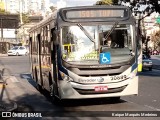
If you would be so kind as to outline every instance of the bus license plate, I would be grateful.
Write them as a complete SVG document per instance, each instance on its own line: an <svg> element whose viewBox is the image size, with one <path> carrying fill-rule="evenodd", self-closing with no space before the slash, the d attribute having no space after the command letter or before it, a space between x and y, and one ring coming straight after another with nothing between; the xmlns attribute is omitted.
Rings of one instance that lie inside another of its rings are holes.
<svg viewBox="0 0 160 120"><path fill-rule="evenodd" d="M106 86L96 86L95 89L96 92L103 91L107 91L108 89L108 87Z"/></svg>

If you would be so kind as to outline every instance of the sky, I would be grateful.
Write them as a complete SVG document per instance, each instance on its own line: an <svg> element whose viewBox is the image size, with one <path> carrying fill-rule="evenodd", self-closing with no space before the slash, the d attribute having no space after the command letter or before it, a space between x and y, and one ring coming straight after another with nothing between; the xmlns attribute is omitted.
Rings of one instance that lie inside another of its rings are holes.
<svg viewBox="0 0 160 120"><path fill-rule="evenodd" d="M51 0L51 3L53 3L53 5L59 7L57 8L65 7L78 6L84 6L91 5L95 4L98 0Z"/></svg>

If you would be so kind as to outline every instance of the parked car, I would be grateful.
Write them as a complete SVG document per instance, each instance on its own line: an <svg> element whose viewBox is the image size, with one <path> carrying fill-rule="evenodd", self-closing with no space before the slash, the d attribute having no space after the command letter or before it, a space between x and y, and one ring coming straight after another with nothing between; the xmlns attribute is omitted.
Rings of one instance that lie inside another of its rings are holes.
<svg viewBox="0 0 160 120"><path fill-rule="evenodd" d="M147 68L150 70L148 71L152 71L152 60L148 57L146 56L148 55L143 54L142 63L142 68L143 70Z"/></svg>
<svg viewBox="0 0 160 120"><path fill-rule="evenodd" d="M29 51L25 48L27 47L21 46L16 46L14 47L7 52L8 56L15 55L17 56L22 55L28 55Z"/></svg>

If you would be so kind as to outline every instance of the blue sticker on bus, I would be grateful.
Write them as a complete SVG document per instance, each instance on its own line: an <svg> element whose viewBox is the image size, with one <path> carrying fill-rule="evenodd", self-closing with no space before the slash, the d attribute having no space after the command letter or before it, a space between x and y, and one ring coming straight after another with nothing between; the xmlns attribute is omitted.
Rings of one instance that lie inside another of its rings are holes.
<svg viewBox="0 0 160 120"><path fill-rule="evenodd" d="M108 52L104 53L100 53L100 64L109 64L111 61L111 54Z"/></svg>

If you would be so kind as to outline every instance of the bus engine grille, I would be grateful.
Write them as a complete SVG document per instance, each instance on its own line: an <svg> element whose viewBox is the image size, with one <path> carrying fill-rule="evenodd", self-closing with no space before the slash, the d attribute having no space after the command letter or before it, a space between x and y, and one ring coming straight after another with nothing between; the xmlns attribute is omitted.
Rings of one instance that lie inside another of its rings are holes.
<svg viewBox="0 0 160 120"><path fill-rule="evenodd" d="M84 77L99 76L106 76L111 75L109 76L115 75L119 75L120 74L130 67L129 65L125 65L123 66L118 66L110 68L75 68L71 67L73 68L68 68L69 70L78 75Z"/></svg>
<svg viewBox="0 0 160 120"><path fill-rule="evenodd" d="M108 88L108 90L106 91L98 91L98 92L93 89L86 89L88 90L84 89L80 89L74 88L79 94L87 95L92 94L105 94L114 93L121 92L128 86L126 85L121 87L115 88Z"/></svg>

